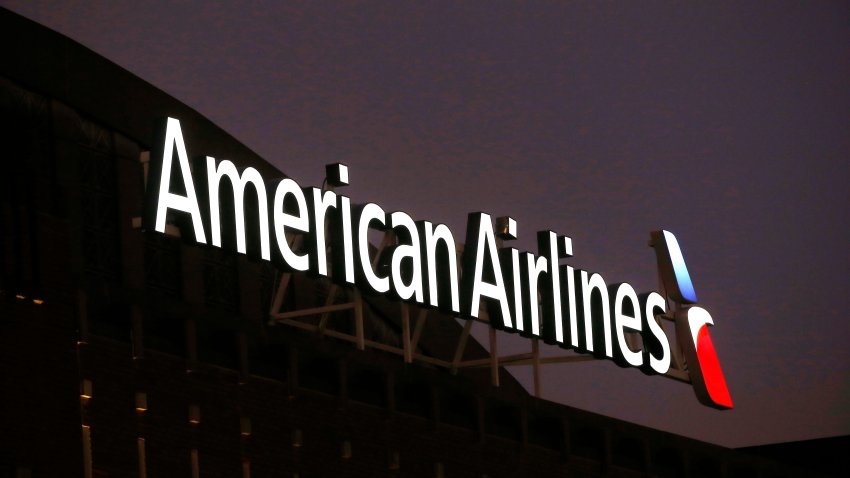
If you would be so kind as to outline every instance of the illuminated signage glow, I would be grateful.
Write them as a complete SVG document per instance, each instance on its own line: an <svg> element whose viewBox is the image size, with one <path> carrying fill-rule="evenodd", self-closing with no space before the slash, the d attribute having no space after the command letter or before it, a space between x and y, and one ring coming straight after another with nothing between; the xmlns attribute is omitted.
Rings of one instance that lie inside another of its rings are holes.
<svg viewBox="0 0 850 478"><path fill-rule="evenodd" d="M350 199L333 191L301 186L288 177L270 185L254 167L240 170L230 161L208 156L191 170L179 120L168 117L159 151L152 155L144 227L163 233L167 222L178 223L194 233L195 242L247 254L291 271L306 271L360 288L364 293L380 294L472 320L486 307L492 327L606 359L625 367L636 367L648 374L666 374L671 366L671 344L655 316L667 314L667 300L657 292L638 294L628 282L608 285L600 274L559 263L573 255L572 239L547 230L537 233L538 255L499 245L491 216L482 212L469 213L464 250L458 267L454 235L446 225L415 220L402 211L388 212L375 203L352 205ZM706 310L692 305L697 299L679 244L672 232L658 231L651 234L666 294L678 304L675 313L678 341L684 349L694 387L701 402L717 408L733 407L706 325L714 323ZM371 252L367 234L374 229L394 232L398 243L375 255ZM349 170L344 164L328 165L328 182L335 186L349 184ZM517 222L510 217L498 237L516 239ZM294 248L291 237L301 234L304 243ZM206 184L196 189L196 179L206 177ZM640 342L628 339L638 335Z"/></svg>

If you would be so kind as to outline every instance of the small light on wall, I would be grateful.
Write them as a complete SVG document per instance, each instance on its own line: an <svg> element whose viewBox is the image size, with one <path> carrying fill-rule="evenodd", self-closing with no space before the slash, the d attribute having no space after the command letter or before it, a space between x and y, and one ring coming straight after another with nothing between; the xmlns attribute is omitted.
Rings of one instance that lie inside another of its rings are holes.
<svg viewBox="0 0 850 478"><path fill-rule="evenodd" d="M300 429L295 429L292 433L292 446L297 448L303 446L303 437L302 430Z"/></svg>
<svg viewBox="0 0 850 478"><path fill-rule="evenodd" d="M147 396L145 392L137 392L135 398L135 407L136 411L140 413L144 413L147 409Z"/></svg>
<svg viewBox="0 0 850 478"><path fill-rule="evenodd" d="M36 305L41 305L45 302L44 301L43 299L33 299L32 303L33 302Z"/></svg>
<svg viewBox="0 0 850 478"><path fill-rule="evenodd" d="M16 299L21 300L25 300L26 298L26 296L21 294L16 294L15 297Z"/></svg>
<svg viewBox="0 0 850 478"><path fill-rule="evenodd" d="M81 389L80 396L84 401L93 398L93 389L91 380L87 379L83 379L81 383Z"/></svg>
<svg viewBox="0 0 850 478"><path fill-rule="evenodd" d="M344 459L350 459L352 455L352 450L351 443L349 440L345 440L342 442L341 451L341 457Z"/></svg>
<svg viewBox="0 0 850 478"><path fill-rule="evenodd" d="M243 416L240 420L240 432L241 436L246 437L250 436L252 432L251 425L251 419Z"/></svg>
<svg viewBox="0 0 850 478"><path fill-rule="evenodd" d="M189 406L189 422L194 425L199 424L201 419L200 408L198 405L194 404Z"/></svg>
<svg viewBox="0 0 850 478"><path fill-rule="evenodd" d="M399 452L395 451L394 451L389 454L389 469L392 470L396 470L400 469L400 456Z"/></svg>

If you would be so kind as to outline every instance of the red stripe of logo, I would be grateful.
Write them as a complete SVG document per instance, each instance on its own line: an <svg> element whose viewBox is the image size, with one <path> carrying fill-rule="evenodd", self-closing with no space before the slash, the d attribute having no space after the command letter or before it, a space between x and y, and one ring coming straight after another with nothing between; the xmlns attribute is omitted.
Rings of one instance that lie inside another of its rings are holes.
<svg viewBox="0 0 850 478"><path fill-rule="evenodd" d="M725 408L733 408L732 400L712 341L709 333L707 324L702 324L697 335L696 346L697 356L707 392L713 402L718 405Z"/></svg>
<svg viewBox="0 0 850 478"><path fill-rule="evenodd" d="M707 310L697 306L691 306L677 312L675 317L678 341L682 348L688 365L688 372L699 401L705 405L720 409L728 409L733 408L733 403L707 326L713 325L713 319Z"/></svg>

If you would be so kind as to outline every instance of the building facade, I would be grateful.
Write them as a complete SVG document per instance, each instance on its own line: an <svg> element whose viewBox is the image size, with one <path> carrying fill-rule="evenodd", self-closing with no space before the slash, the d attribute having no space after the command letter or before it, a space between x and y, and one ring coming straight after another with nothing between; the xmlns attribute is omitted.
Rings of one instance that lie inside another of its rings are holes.
<svg viewBox="0 0 850 478"><path fill-rule="evenodd" d="M426 359L451 356L464 327L432 310L423 320L414 348L423 361L408 361L377 347L364 348L340 338L357 334L367 341L397 348L408 334L396 303L372 297L359 302L364 331L355 331L351 308L304 314L302 329L271 324L268 317L285 275L288 286L279 303L283 310L300 311L351 301L354 293L307 274L284 274L270 264L183 241L178 230L165 235L141 231L146 175L146 151L151 151L157 119L180 116L192 150L238 159L271 178L284 175L196 112L73 41L0 8L0 140L4 172L0 177L0 404L0 476L31 477L346 477L765 476L798 476L776 462L549 402L529 395L504 369L497 369L498 388L487 369L445 370ZM471 339L460 352L464 360L486 360L486 350ZM337 338L316 330L338 330Z"/></svg>

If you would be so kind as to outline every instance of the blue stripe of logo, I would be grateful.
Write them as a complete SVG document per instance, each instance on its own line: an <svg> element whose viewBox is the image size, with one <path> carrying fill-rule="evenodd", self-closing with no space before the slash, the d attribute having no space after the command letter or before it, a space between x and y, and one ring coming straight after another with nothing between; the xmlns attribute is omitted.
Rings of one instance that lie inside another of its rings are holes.
<svg viewBox="0 0 850 478"><path fill-rule="evenodd" d="M662 230L667 246L680 294L685 299L694 303L698 302L690 276L681 251L680 247L676 238L670 231Z"/></svg>

